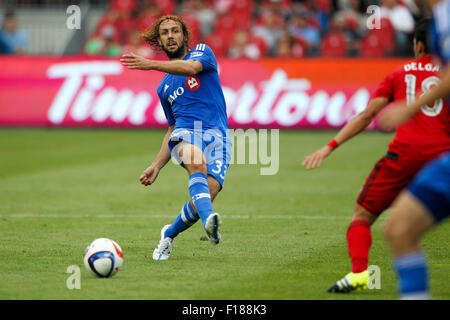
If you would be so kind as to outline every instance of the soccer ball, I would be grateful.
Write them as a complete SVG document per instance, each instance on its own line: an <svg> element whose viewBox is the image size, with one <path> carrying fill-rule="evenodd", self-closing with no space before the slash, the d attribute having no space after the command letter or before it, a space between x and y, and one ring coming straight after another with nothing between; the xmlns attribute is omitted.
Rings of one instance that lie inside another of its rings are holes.
<svg viewBox="0 0 450 320"><path fill-rule="evenodd" d="M95 240L85 249L84 254L84 264L86 268L92 272L96 276L104 278L113 276L121 267L123 263L123 254L121 249L119 245L114 241L110 239L106 238L100 238Z"/></svg>

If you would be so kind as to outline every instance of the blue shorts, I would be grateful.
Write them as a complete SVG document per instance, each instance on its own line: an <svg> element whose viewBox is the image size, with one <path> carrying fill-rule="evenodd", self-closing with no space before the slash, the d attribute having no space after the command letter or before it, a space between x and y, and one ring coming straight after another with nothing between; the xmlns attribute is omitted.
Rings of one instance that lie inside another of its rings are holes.
<svg viewBox="0 0 450 320"><path fill-rule="evenodd" d="M185 167L174 150L177 144L183 141L190 143L201 149L206 159L207 165L207 173L215 178L223 188L225 177L231 161L232 149L232 145L230 136L218 130L212 129L208 129L200 131L189 129L177 128L172 133L168 145L173 157L174 157L181 166Z"/></svg>
<svg viewBox="0 0 450 320"><path fill-rule="evenodd" d="M450 152L443 153L443 155L427 164L415 177L412 182L407 188L407 190L426 206L432 215L435 222L438 223L450 215Z"/></svg>

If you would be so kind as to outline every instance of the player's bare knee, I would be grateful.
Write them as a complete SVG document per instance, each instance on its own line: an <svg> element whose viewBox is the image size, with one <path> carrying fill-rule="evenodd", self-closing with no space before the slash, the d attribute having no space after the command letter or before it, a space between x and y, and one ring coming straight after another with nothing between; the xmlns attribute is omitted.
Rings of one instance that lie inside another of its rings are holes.
<svg viewBox="0 0 450 320"><path fill-rule="evenodd" d="M371 225L376 221L377 217L377 216L371 213L363 207L358 204L357 204L354 209L354 211L352 217L352 221L357 220L364 220L368 222Z"/></svg>
<svg viewBox="0 0 450 320"><path fill-rule="evenodd" d="M194 164L190 163L192 164L185 164L185 166L188 171L189 175L191 175L195 173L202 173L206 175L207 173L207 168L206 164L203 163L199 164Z"/></svg>

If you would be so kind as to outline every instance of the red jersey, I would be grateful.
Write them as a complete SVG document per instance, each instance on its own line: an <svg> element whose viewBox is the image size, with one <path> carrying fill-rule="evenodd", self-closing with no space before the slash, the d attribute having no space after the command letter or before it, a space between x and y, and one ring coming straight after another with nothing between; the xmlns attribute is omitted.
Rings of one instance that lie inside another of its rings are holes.
<svg viewBox="0 0 450 320"><path fill-rule="evenodd" d="M398 127L394 138L389 145L389 151L400 153L407 154L416 159L431 158L443 151L450 149L450 111L446 101L438 98L432 106L423 106L420 111L415 115L406 123ZM434 63L430 54L417 59L413 60L397 68L382 81L371 98L382 97L388 98L390 102L395 101L401 101L406 99L407 103L412 103L416 97L428 90L439 82L439 66Z"/></svg>

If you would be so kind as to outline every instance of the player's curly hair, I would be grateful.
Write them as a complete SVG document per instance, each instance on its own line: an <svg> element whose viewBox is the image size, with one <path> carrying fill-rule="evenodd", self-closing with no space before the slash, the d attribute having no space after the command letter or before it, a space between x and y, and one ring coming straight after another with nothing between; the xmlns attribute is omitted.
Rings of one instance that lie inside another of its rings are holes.
<svg viewBox="0 0 450 320"><path fill-rule="evenodd" d="M189 47L189 42L191 38L191 32L188 27L185 21L180 17L176 15L166 15L161 17L152 25L144 31L140 36L151 46L158 49L162 49L158 41L160 37L159 30L161 23L167 20L172 20L177 22L181 24L182 30L184 36L184 40L187 47Z"/></svg>

